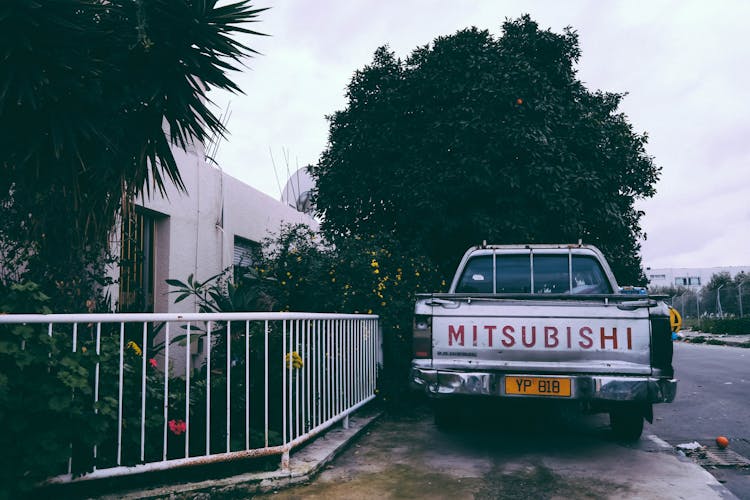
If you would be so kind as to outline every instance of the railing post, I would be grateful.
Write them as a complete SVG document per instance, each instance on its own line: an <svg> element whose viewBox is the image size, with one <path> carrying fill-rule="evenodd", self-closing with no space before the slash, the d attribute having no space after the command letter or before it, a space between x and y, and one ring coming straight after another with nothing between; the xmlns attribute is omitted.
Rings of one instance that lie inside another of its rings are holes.
<svg viewBox="0 0 750 500"><path fill-rule="evenodd" d="M101 315L0 315L0 324L31 323L46 324L50 337L56 324L72 325L73 352L80 350L80 324L96 326L96 354L111 348L111 365L105 368L97 359L93 376L93 398L100 403L105 397L113 405L111 449L103 457L101 443L93 449L94 471L79 478L71 475L73 463L69 461L69 471L49 480L63 483L80 480L122 476L204 463L219 462L241 457L273 455L279 457L281 470L291 475L291 451L323 431L339 424L345 429L351 429L351 413L373 398L377 362L382 356L378 320L353 315L290 313L249 313L123 314ZM226 325L226 449L219 440L212 451L211 440L216 441L218 431L212 424L222 426L221 403L211 396L217 392L212 383L215 374L223 368L212 351L216 325ZM148 341L149 331L157 332L164 326L163 373L153 373L164 377L163 391L148 387L150 369L158 364L148 357L158 353ZM241 348L232 345L231 323L245 321L245 381L237 372L232 376L232 354L238 355ZM176 332L185 327L185 380L178 384L177 374L170 373L170 362L177 359L173 343L183 340ZM174 418L183 411L184 415L184 457L175 458L182 453L171 449L179 441L169 434L182 435L169 427L169 418ZM258 379L252 386L251 359L254 320L262 327L263 339L258 338ZM232 437L240 437L239 414L244 409L245 450L232 450ZM205 360L193 359L190 347L197 334L205 341ZM141 350L133 349L140 359L131 354L128 339L138 342L136 326L141 326ZM205 386L191 413L191 402L196 383L205 380ZM102 324L112 324L112 346L104 345ZM205 411L205 450L191 452L191 444L202 448L203 412ZM263 432L262 439L254 448L250 438L256 427ZM281 365L281 386L270 384L272 370L275 374ZM184 409L170 406L176 393L176 402L184 395ZM245 409L232 406L244 391ZM281 432L281 441L269 437L272 428ZM205 379L193 380L197 375L205 370ZM102 387L101 380L115 379ZM251 386L258 398L250 398ZM205 409L199 402L205 393ZM279 343L283 351L277 359ZM239 413L234 421L233 407ZM163 441L159 451L159 433ZM102 413L96 406L92 413Z"/></svg>

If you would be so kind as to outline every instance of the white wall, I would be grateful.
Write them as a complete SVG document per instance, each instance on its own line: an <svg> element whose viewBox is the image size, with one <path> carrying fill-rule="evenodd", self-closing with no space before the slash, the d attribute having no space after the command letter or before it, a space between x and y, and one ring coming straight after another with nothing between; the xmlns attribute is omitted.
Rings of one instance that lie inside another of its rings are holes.
<svg viewBox="0 0 750 500"><path fill-rule="evenodd" d="M279 230L283 223L303 223L317 229L318 223L312 218L293 209L205 162L201 148L194 148L189 151L175 150L174 154L187 192L182 193L170 184L164 197L152 191L151 196L136 200L136 205L143 207L155 217L155 296L155 312L197 312L196 303L190 299L174 305L175 295L166 293L171 289L164 281L169 278L185 281L190 273L200 282L231 266L235 235L258 242Z"/></svg>
<svg viewBox="0 0 750 500"><path fill-rule="evenodd" d="M697 289L707 285L713 275L723 272L728 272L732 278L741 272L750 273L750 266L734 266L730 267L692 268L653 268L647 267L645 273L651 287L676 287L683 286L692 289ZM676 285L675 280L679 278L692 278L700 278L700 284L696 285Z"/></svg>

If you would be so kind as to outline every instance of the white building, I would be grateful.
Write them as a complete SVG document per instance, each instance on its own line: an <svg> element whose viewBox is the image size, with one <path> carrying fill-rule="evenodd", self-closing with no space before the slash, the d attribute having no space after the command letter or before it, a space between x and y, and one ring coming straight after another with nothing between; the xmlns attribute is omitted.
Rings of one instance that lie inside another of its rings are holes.
<svg viewBox="0 0 750 500"><path fill-rule="evenodd" d="M647 267L645 272L646 276L649 281L649 287L672 287L676 288L681 287L692 289L698 289L708 284L713 275L724 272L728 272L732 278L742 272L750 275L750 266L731 266L729 267L693 268L653 268Z"/></svg>
<svg viewBox="0 0 750 500"><path fill-rule="evenodd" d="M124 216L122 226L113 244L123 264L112 272L119 282L110 292L122 310L130 309L159 312L196 312L196 302L191 299L175 304L174 297L165 281L170 278L185 281L191 273L200 282L239 262L248 265L263 239L278 232L283 223L303 223L317 229L318 224L314 219L230 176L206 162L202 147L195 147L187 152L175 149L174 153L187 193L182 193L170 184L165 198L152 191L150 199L145 196L135 201L133 213Z"/></svg>

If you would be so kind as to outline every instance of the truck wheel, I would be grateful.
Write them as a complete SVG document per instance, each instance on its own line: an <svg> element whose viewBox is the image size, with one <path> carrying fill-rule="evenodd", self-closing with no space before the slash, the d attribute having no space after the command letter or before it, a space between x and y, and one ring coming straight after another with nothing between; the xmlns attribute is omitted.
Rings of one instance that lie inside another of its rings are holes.
<svg viewBox="0 0 750 500"><path fill-rule="evenodd" d="M458 425L459 417L455 407L451 401L435 401L433 405L434 421L437 427L441 430L447 431L455 429Z"/></svg>
<svg viewBox="0 0 750 500"><path fill-rule="evenodd" d="M610 412L610 426L616 438L627 441L635 441L640 439L643 429L643 414L635 409L619 409Z"/></svg>

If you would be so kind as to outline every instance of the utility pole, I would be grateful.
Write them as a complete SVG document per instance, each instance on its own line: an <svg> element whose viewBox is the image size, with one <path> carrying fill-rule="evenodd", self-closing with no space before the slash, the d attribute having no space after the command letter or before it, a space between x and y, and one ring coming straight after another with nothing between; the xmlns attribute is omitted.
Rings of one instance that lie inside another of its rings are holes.
<svg viewBox="0 0 750 500"><path fill-rule="evenodd" d="M743 313L742 294L742 285L750 280L746 279L739 282L738 286L738 290L739 298L738 296L739 302L739 309L740 317L743 317Z"/></svg>
<svg viewBox="0 0 750 500"><path fill-rule="evenodd" d="M696 303L697 313L697 317L700 318L700 293L696 292Z"/></svg>
<svg viewBox="0 0 750 500"><path fill-rule="evenodd" d="M723 313L720 300L720 291L723 286L724 288L724 283L717 288L717 313L719 317L723 319Z"/></svg>

